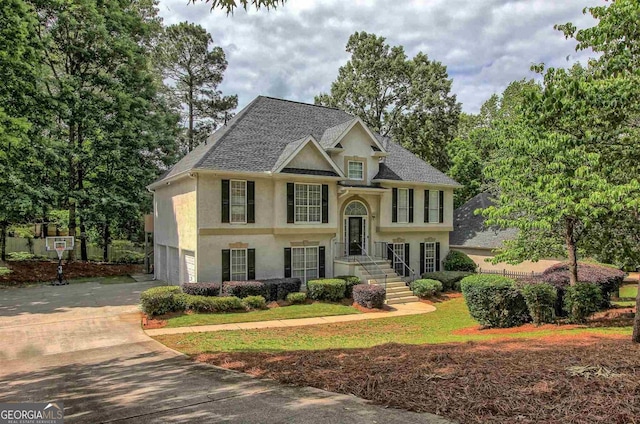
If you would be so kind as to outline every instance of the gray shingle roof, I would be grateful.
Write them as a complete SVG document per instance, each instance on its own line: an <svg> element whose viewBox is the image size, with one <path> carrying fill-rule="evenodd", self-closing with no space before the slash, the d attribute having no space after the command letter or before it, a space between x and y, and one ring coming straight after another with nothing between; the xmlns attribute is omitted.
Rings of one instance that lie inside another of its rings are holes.
<svg viewBox="0 0 640 424"><path fill-rule="evenodd" d="M477 195L454 211L454 230L449 233L449 241L450 245L485 248L489 248L493 249L502 247L503 241L512 239L516 237L518 232L517 229L502 229L484 226L484 216L474 214L474 210L485 208L494 204L488 192L484 192Z"/></svg>
<svg viewBox="0 0 640 424"><path fill-rule="evenodd" d="M324 147L332 145L356 117L337 109L262 96L258 96L223 127L219 129L209 137L206 143L199 146L179 161L160 181L193 169L202 169L259 172L272 171L282 164L290 152L294 151L298 144L311 135ZM375 134L379 142L390 153L385 159L378 175L387 179L448 185L457 185L457 183L445 175L389 139Z"/></svg>

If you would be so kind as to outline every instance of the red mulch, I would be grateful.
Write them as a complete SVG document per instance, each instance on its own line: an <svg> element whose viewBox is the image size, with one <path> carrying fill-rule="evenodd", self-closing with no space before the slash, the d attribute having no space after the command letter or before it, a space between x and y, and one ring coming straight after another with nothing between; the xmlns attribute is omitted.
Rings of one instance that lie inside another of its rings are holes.
<svg viewBox="0 0 640 424"><path fill-rule="evenodd" d="M4 264L13 271L9 275L0 276L0 285L9 286L18 286L26 283L39 282L47 282L55 279L57 272L57 261L11 261ZM63 271L66 279L70 279L88 277L104 277L111 276L128 275L142 272L144 266L140 265L107 264L103 263L75 261L67 264L65 260L63 263Z"/></svg>
<svg viewBox="0 0 640 424"><path fill-rule="evenodd" d="M367 308L362 306L355 302L353 302L352 307L363 313L383 312L387 312L391 311L392 308L387 305L384 305L383 308Z"/></svg>
<svg viewBox="0 0 640 424"><path fill-rule="evenodd" d="M316 351L265 353L252 352L201 354L196 359L220 366L274 379L286 384L317 387L325 390L359 396L381 405L414 411L435 413L462 423L640 423L640 345L632 344L627 337L584 336L555 336L539 339L457 343L434 345L411 345L389 344L366 349L343 349Z"/></svg>

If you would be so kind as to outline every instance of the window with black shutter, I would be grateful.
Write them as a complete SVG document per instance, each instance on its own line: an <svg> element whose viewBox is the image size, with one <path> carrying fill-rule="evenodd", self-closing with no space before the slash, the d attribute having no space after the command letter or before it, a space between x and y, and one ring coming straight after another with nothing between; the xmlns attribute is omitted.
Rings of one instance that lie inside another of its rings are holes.
<svg viewBox="0 0 640 424"><path fill-rule="evenodd" d="M247 223L255 223L255 181L247 181Z"/></svg>
<svg viewBox="0 0 640 424"><path fill-rule="evenodd" d="M247 249L247 279L250 280L255 280L256 276L256 272L255 261L256 263L255 249Z"/></svg>
<svg viewBox="0 0 640 424"><path fill-rule="evenodd" d="M230 253L230 249L226 249L222 250L222 282L230 281L231 279L231 266Z"/></svg>
<svg viewBox="0 0 640 424"><path fill-rule="evenodd" d="M295 223L295 183L287 183L287 223Z"/></svg>
<svg viewBox="0 0 640 424"><path fill-rule="evenodd" d="M229 223L230 217L229 218L230 202L230 180L222 180L221 185L222 200L221 205L221 223Z"/></svg>
<svg viewBox="0 0 640 424"><path fill-rule="evenodd" d="M439 191L439 222L442 223L444 222L444 191Z"/></svg>
<svg viewBox="0 0 640 424"><path fill-rule="evenodd" d="M284 277L286 278L290 278L292 269L291 266L291 248L284 248Z"/></svg>

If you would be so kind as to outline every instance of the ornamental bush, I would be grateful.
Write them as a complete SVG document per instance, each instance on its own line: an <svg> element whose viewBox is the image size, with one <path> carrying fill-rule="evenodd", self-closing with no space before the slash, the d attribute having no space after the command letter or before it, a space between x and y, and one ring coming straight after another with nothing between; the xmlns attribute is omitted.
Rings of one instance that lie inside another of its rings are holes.
<svg viewBox="0 0 640 424"><path fill-rule="evenodd" d="M188 295L182 295L186 297L187 309L200 313L206 313L227 312L240 311L246 309L241 299L235 296L225 297L198 296Z"/></svg>
<svg viewBox="0 0 640 424"><path fill-rule="evenodd" d="M352 298L353 295L352 292L354 286L360 284L361 282L360 278L356 276L350 275L347 275L343 276L337 276L334 278L344 280L346 284L345 295L346 298Z"/></svg>
<svg viewBox="0 0 640 424"><path fill-rule="evenodd" d="M266 299L262 296L249 296L241 300L247 309L265 309L266 307Z"/></svg>
<svg viewBox="0 0 640 424"><path fill-rule="evenodd" d="M184 310L183 302L178 297L179 302L177 302L176 295L181 294L181 290L179 286L161 286L148 289L142 292L140 296L141 306L144 313L150 316L159 315L180 310Z"/></svg>
<svg viewBox="0 0 640 424"><path fill-rule="evenodd" d="M468 276L473 274L472 272L460 271L440 271L436 272L431 272L422 274L422 279L430 279L440 281L442 284L444 292L450 290L456 291L460 291L460 281L464 278Z"/></svg>
<svg viewBox="0 0 640 424"><path fill-rule="evenodd" d="M547 283L529 283L522 286L521 291L526 303L531 317L536 325L540 325L546 323L554 323L556 314L555 312L557 297L557 290L551 285Z"/></svg>
<svg viewBox="0 0 640 424"><path fill-rule="evenodd" d="M602 291L596 284L580 282L574 286L570 286L565 289L564 300L564 308L568 315L570 321L576 323L581 323L586 321L589 316L598 311L602 300Z"/></svg>
<svg viewBox="0 0 640 424"><path fill-rule="evenodd" d="M375 308L379 309L384 306L384 301L386 296L386 292L383 286L372 284L358 284L353 287L353 298L356 303L363 307L371 309Z"/></svg>
<svg viewBox="0 0 640 424"><path fill-rule="evenodd" d="M442 291L443 287L442 283L439 281L431 279L419 279L411 283L411 288L414 294L419 297L426 297L433 296Z"/></svg>
<svg viewBox="0 0 640 424"><path fill-rule="evenodd" d="M186 283L182 285L182 289L183 293L191 295L210 296L219 296L221 284L217 282L204 282L200 283Z"/></svg>
<svg viewBox="0 0 640 424"><path fill-rule="evenodd" d="M521 293L516 289L514 280L502 276L477 274L466 277L461 281L461 288L468 308L471 315L477 322L486 327L494 327L503 328L517 326L529 321L530 318L525 300Z"/></svg>
<svg viewBox="0 0 640 424"><path fill-rule="evenodd" d="M244 298L250 296L262 296L266 299L268 297L265 285L260 281L229 281L223 283L223 296L234 296L240 298Z"/></svg>
<svg viewBox="0 0 640 424"><path fill-rule="evenodd" d="M307 297L306 293L302 292L297 292L293 293L289 293L286 298L286 300L292 304L304 304L306 301Z"/></svg>
<svg viewBox="0 0 640 424"><path fill-rule="evenodd" d="M307 291L308 297L315 300L338 301L345 298L346 287L346 283L343 279L325 279L311 280L307 282Z"/></svg>
<svg viewBox="0 0 640 424"><path fill-rule="evenodd" d="M468 256L464 253L459 251L450 250L443 262L443 267L445 271L456 271L475 272L477 268L476 263Z"/></svg>
<svg viewBox="0 0 640 424"><path fill-rule="evenodd" d="M289 293L300 292L301 282L300 278L274 278L270 279L261 280L265 287L266 299L268 301L272 301L285 300Z"/></svg>

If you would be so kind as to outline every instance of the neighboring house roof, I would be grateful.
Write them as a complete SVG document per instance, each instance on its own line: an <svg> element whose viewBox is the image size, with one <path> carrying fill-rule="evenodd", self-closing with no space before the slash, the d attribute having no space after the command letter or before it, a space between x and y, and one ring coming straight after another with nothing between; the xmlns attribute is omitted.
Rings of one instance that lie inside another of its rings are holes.
<svg viewBox="0 0 640 424"><path fill-rule="evenodd" d="M273 172L285 164L286 158L311 135L324 148L335 144L340 136L358 118L338 109L268 97L258 96L227 123L208 138L206 143L201 144L183 158L167 173L160 178L158 182L188 171L205 169L214 170L248 172ZM428 183L459 186L456 182L386 137L374 134L381 146L389 152L389 156L385 158L379 174L390 180Z"/></svg>
<svg viewBox="0 0 640 424"><path fill-rule="evenodd" d="M501 229L494 227L486 227L484 222L485 218L481 215L474 215L475 210L485 208L493 205L489 192L484 192L477 195L458 208L454 212L454 227L453 231L449 233L449 244L453 246L459 246L479 248L487 248L494 249L502 247L503 241L512 239L516 237L518 232L517 229Z"/></svg>

